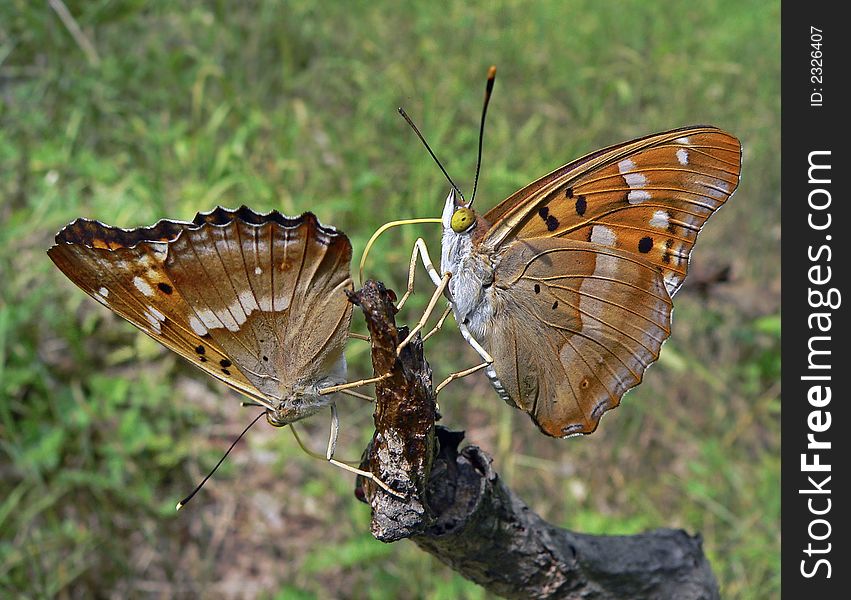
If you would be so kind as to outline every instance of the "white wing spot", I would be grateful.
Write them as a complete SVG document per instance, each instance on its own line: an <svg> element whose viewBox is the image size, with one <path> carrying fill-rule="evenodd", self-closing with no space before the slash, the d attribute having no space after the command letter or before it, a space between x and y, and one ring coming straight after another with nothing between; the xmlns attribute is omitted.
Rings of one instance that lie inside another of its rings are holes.
<svg viewBox="0 0 851 600"><path fill-rule="evenodd" d="M155 308L150 306L146 306L144 314L151 326L158 334L162 334L161 327L161 323L165 321L165 316L159 311Z"/></svg>
<svg viewBox="0 0 851 600"><path fill-rule="evenodd" d="M682 138L677 138L675 141L680 144L686 145L690 144L690 141L688 137L680 137Z"/></svg>
<svg viewBox="0 0 851 600"><path fill-rule="evenodd" d="M620 173L623 174L633 170L636 166L634 162L630 159L624 159L618 163L618 168Z"/></svg>
<svg viewBox="0 0 851 600"><path fill-rule="evenodd" d="M104 287L100 287L97 293L104 298L108 298L109 293L108 289Z"/></svg>
<svg viewBox="0 0 851 600"><path fill-rule="evenodd" d="M255 275L261 275L263 271L262 270L258 265L254 270Z"/></svg>
<svg viewBox="0 0 851 600"><path fill-rule="evenodd" d="M203 324L195 315L189 317L189 324L193 331L199 336L205 336L208 332L207 328Z"/></svg>
<svg viewBox="0 0 851 600"><path fill-rule="evenodd" d="M634 190L629 192L627 199L630 204L639 204L646 200L650 199L652 195L648 192L643 190Z"/></svg>
<svg viewBox="0 0 851 600"><path fill-rule="evenodd" d="M656 210L648 223L653 227L661 229L667 229L669 225L669 215L667 211L663 210Z"/></svg>
<svg viewBox="0 0 851 600"><path fill-rule="evenodd" d="M136 276L133 280L134 285L143 295L148 296L153 296L154 293L152 288L149 283L140 277Z"/></svg>
<svg viewBox="0 0 851 600"><path fill-rule="evenodd" d="M592 227L591 238L591 242L606 246L614 246L616 241L616 235L614 231L608 227L600 225L596 225Z"/></svg>
<svg viewBox="0 0 851 600"><path fill-rule="evenodd" d="M683 165L687 165L689 156L688 155L688 151L682 148L677 150L676 155L679 162Z"/></svg>
<svg viewBox="0 0 851 600"><path fill-rule="evenodd" d="M641 188L645 186L647 182L646 178L643 174L639 173L628 173L622 174L627 184L633 189L637 188Z"/></svg>
<svg viewBox="0 0 851 600"><path fill-rule="evenodd" d="M250 290L241 290L238 294L238 299L243 311L244 311L247 317L255 309L259 309L256 298Z"/></svg>
<svg viewBox="0 0 851 600"><path fill-rule="evenodd" d="M197 316L200 321L206 329L216 329L224 327L224 325L220 319L210 309L200 309L196 310Z"/></svg>

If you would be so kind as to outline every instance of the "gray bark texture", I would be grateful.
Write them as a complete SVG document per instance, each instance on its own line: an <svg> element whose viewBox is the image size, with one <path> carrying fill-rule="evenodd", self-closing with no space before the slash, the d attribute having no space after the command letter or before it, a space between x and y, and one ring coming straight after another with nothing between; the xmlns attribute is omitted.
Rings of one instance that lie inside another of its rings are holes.
<svg viewBox="0 0 851 600"><path fill-rule="evenodd" d="M458 450L464 435L434 424L439 418L432 389L432 372L423 355L423 345L417 336L397 358L395 348L407 331L395 326L395 295L381 284L368 280L363 289L350 295L352 301L363 309L371 336L373 367L376 375L391 374L376 385L375 434L363 457L362 469L368 470L399 493L400 498L389 494L367 480L359 478L355 494L372 507L371 533L384 543L408 538L468 579L505 598L633 599L719 599L718 585L703 551L700 536L673 529L659 529L629 536L603 536L577 533L551 525L538 516L503 484L488 455L473 444Z"/></svg>

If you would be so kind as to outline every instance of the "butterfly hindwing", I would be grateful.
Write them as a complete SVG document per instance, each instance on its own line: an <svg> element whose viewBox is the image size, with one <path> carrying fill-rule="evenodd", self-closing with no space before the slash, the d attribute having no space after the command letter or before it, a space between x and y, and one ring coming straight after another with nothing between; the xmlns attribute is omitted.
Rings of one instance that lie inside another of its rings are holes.
<svg viewBox="0 0 851 600"><path fill-rule="evenodd" d="M741 145L735 137L713 127L692 127L665 132L602 150L559 169L523 189L485 215L485 220L493 225L483 240L484 247L494 249L511 240L544 237L559 237L586 241L636 254L662 271L669 295L675 293L686 276L689 255L697 235L707 218L724 203L738 185L741 162Z"/></svg>
<svg viewBox="0 0 851 600"><path fill-rule="evenodd" d="M500 254L500 264L494 284L496 301L492 328L486 340L486 347L494 359L489 375L505 400L527 411L544 432L557 437L594 431L603 413L616 406L625 392L639 383L646 368L657 359L662 344L670 332L671 302L658 269L620 250L599 248L587 242L554 238L513 242Z"/></svg>
<svg viewBox="0 0 851 600"><path fill-rule="evenodd" d="M194 312L193 325L206 332L226 351L233 362L264 395L279 399L290 392L294 375L313 381L318 373L326 373L340 360L353 309L343 291L353 288L348 268L351 257L351 247L348 239L332 229L320 226L312 213L293 219L279 215L254 223L251 216L233 219L229 211L218 209L218 219L209 219L199 227L185 232L173 242L166 264L166 269Z"/></svg>

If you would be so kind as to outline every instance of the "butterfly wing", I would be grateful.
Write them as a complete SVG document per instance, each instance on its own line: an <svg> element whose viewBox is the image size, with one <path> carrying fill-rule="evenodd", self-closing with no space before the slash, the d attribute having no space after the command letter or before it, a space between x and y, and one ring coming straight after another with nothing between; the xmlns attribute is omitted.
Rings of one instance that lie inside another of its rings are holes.
<svg viewBox="0 0 851 600"><path fill-rule="evenodd" d="M544 433L556 437L593 432L604 412L618 405L623 394L640 382L644 371L658 357L661 346L670 333L671 302L661 273L652 265L620 250L600 247L589 242L555 238L512 242L501 252L494 282L492 329L485 339L485 346L494 360L487 374L504 400L528 412Z"/></svg>
<svg viewBox="0 0 851 600"><path fill-rule="evenodd" d="M200 227L184 231L170 246L165 268L193 311L196 319L258 390L268 397L279 399L291 393L294 385L308 385L323 377L333 377L330 384L344 383L346 374L339 369L352 311L344 291L354 288L348 271L352 250L347 237L332 228L322 226L310 212L292 220L275 212L260 216L244 207L235 213L221 208L202 216L204 222Z"/></svg>
<svg viewBox="0 0 851 600"><path fill-rule="evenodd" d="M240 336L238 319L245 319L254 306L275 307L261 319L273 324L268 330L281 338L287 333L298 340L306 336L286 327L289 307L268 299L281 296L280 287L290 286L289 295L296 295L296 282L335 281L330 290L349 281L347 257L351 256L351 245L343 234L321 226L310 213L291 219L274 212L262 216L244 207L235 212L222 209L196 215L195 222L161 221L152 227L126 230L79 218L57 234L56 243L48 252L51 259L77 286L152 337L225 384L270 408L269 387L262 384L252 356L264 364L263 356L271 357L258 342L255 329ZM253 263L282 267L286 256L299 256L290 262L305 278L275 278L267 268L267 278L254 276L255 287L250 286L247 265ZM326 347L341 351L352 309L335 301L334 323L344 330L329 334ZM218 239L210 249L219 262L197 264L199 239ZM318 254L306 248L317 245L325 250ZM330 288L323 284L315 288L321 293Z"/></svg>
<svg viewBox="0 0 851 600"><path fill-rule="evenodd" d="M511 240L544 237L555 237L586 241L636 254L661 270L669 295L675 294L686 275L689 256L697 235L707 218L725 202L737 187L741 168L741 145L736 138L714 127L696 126L656 134L601 150L562 167L515 193L486 214L484 219L492 225L483 238L481 247L486 252L494 252Z"/></svg>

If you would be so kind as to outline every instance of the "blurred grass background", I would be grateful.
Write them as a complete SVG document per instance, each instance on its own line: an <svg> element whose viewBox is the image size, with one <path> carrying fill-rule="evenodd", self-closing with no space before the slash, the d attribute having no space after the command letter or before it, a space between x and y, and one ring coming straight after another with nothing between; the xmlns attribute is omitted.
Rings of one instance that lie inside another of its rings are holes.
<svg viewBox="0 0 851 600"><path fill-rule="evenodd" d="M494 455L499 472L531 507L552 522L583 532L623 534L664 526L701 533L725 598L767 598L779 596L779 203L779 2L719 0L600 3L589 0L484 3L255 1L247 2L144 2L140 0L5 0L0 12L0 595L79 597L484 598L484 592L406 542L383 546L368 534L368 508L353 499L351 476L302 454L288 432L257 426L193 503L176 515L173 504L199 481L251 416L230 393L95 303L65 280L44 254L56 230L79 215L130 228L165 218L184 219L218 204L295 213L311 210L352 237L356 260L373 229L387 220L438 215L448 185L395 109L401 105L412 115L463 190L471 188L484 76L490 63L499 69L487 130L478 205L484 210L533 179L586 152L639 135L688 124L708 123L727 128L745 143L743 177L739 191L700 236L689 279L676 299L674 329L658 363L593 436L567 440L544 439L527 417L500 403L482 375L451 385L440 400L445 422ZM394 230L371 253L368 274L402 291L412 242L421 234L437 254L439 229L427 225ZM427 342L436 380L477 360L452 325ZM372 433L370 405L344 404L340 457L356 458ZM349 356L353 377L370 375L366 344L352 341ZM423 275L418 294L399 320L414 322L430 291ZM325 442L327 422L318 416L305 426L315 449Z"/></svg>

